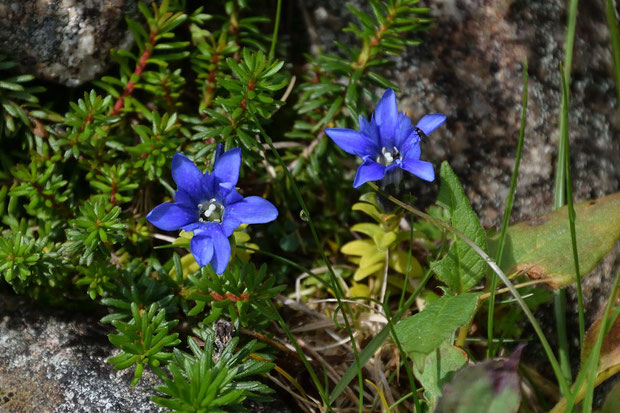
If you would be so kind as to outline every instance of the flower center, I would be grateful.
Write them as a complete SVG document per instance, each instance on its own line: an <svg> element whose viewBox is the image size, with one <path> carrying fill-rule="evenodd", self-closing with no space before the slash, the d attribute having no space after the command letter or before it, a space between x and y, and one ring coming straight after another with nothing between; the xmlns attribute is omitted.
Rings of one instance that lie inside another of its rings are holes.
<svg viewBox="0 0 620 413"><path fill-rule="evenodd" d="M400 154L397 148L394 146L391 151L384 147L381 150L381 154L376 158L376 162L383 164L385 166L389 165L400 159Z"/></svg>
<svg viewBox="0 0 620 413"><path fill-rule="evenodd" d="M221 223L222 221L224 211L225 207L214 198L213 198L207 202L198 204L199 214L199 222L214 222Z"/></svg>

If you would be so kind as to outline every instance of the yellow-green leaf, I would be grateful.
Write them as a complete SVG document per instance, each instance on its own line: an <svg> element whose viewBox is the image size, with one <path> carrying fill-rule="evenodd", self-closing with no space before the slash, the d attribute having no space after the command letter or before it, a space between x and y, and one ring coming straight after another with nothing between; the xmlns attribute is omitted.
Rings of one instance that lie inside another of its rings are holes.
<svg viewBox="0 0 620 413"><path fill-rule="evenodd" d="M379 225L370 223L359 223L354 225L349 229L352 231L362 233L369 236L374 238L378 234L382 234L385 232Z"/></svg>
<svg viewBox="0 0 620 413"><path fill-rule="evenodd" d="M233 234L236 243L241 244L245 243L250 240L250 236L248 233L240 231L234 231Z"/></svg>
<svg viewBox="0 0 620 413"><path fill-rule="evenodd" d="M187 278L187 275L192 274L199 270L201 268L196 261L191 253L185 255L180 259L183 273L183 278ZM177 279L176 272L176 268L177 267L173 266L168 275L173 279Z"/></svg>
<svg viewBox="0 0 620 413"><path fill-rule="evenodd" d="M370 266L378 262L384 262L385 256L385 252L379 251L377 250L375 245L375 252L366 254L362 256L359 265L360 268Z"/></svg>
<svg viewBox="0 0 620 413"><path fill-rule="evenodd" d="M370 295L370 290L368 286L364 284L362 284L354 283L349 289L351 298L352 297L369 297Z"/></svg>
<svg viewBox="0 0 620 413"><path fill-rule="evenodd" d="M348 255L361 256L371 253L376 252L377 248L375 244L372 240L365 239L363 240L354 240L347 243L341 247L341 252Z"/></svg>
<svg viewBox="0 0 620 413"><path fill-rule="evenodd" d="M382 216L376 207L368 203L364 202L358 202L353 205L352 208L353 211L360 211L365 213L375 220L380 224L383 222Z"/></svg>
<svg viewBox="0 0 620 413"><path fill-rule="evenodd" d="M379 249L384 250L390 246L395 242L397 238L397 234L395 232L391 231L392 232L387 232L378 234L374 239Z"/></svg>
<svg viewBox="0 0 620 413"><path fill-rule="evenodd" d="M384 262L383 261L364 267L360 266L355 272L353 278L355 281L359 281L378 271L381 271L384 267Z"/></svg>
<svg viewBox="0 0 620 413"><path fill-rule="evenodd" d="M408 262L409 262L410 269L409 276L415 278L422 277L423 273L422 267L416 258L411 256L410 262L409 260L409 253L401 250L396 250L390 252L390 260L389 264L391 268L400 273L405 275L406 271Z"/></svg>
<svg viewBox="0 0 620 413"><path fill-rule="evenodd" d="M369 236L373 238L378 248L383 250L391 245L397 239L397 235L394 231L390 231L386 232L380 225L369 223L360 223L351 227L351 231L362 233Z"/></svg>

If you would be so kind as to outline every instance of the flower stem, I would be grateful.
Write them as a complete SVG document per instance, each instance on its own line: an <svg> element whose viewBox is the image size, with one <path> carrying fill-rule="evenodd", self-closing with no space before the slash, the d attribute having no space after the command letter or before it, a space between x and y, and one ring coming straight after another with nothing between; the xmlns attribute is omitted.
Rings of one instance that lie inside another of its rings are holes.
<svg viewBox="0 0 620 413"><path fill-rule="evenodd" d="M282 0L278 0L277 3L275 21L272 38L271 45L268 57L268 61L272 61L274 57L276 44L277 42L278 31L280 22L281 10L281 6Z"/></svg>

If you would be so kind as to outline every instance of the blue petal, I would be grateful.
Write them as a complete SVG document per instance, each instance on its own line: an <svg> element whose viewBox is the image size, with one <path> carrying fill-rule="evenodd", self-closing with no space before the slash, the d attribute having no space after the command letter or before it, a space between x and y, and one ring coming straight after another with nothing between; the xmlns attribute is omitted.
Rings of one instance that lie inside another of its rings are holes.
<svg viewBox="0 0 620 413"><path fill-rule="evenodd" d="M209 233L213 240L214 253L215 253L211 261L211 265L217 274L222 274L225 270L231 256L231 247L228 239L223 232L222 228L218 224L210 225L210 229Z"/></svg>
<svg viewBox="0 0 620 413"><path fill-rule="evenodd" d="M215 162L211 175L217 177L220 183L229 183L236 186L238 180L241 161L241 148L233 148L219 156Z"/></svg>
<svg viewBox="0 0 620 413"><path fill-rule="evenodd" d="M185 231L188 232L199 232L204 229L204 228L206 224L197 220L197 221L181 227L180 229Z"/></svg>
<svg viewBox="0 0 620 413"><path fill-rule="evenodd" d="M182 189L180 189L176 191L174 198L175 198L175 202L181 206L188 207L188 208L197 206L198 203L200 203L200 200L195 199L190 196L187 192Z"/></svg>
<svg viewBox="0 0 620 413"><path fill-rule="evenodd" d="M216 187L216 181L215 177L207 172L206 171L201 180L201 197L199 201L200 202L211 199L211 198L215 197Z"/></svg>
<svg viewBox="0 0 620 413"><path fill-rule="evenodd" d="M194 258L198 264L202 267L208 265L211 261L213 256L214 250L213 241L210 236L206 233L202 232L194 235L190 242L190 249Z"/></svg>
<svg viewBox="0 0 620 413"><path fill-rule="evenodd" d="M432 163L427 162L418 160L408 159L402 160L402 168L407 171L413 174L426 181L430 182L434 180L435 176L434 169Z"/></svg>
<svg viewBox="0 0 620 413"><path fill-rule="evenodd" d="M241 201L243 198L232 184L228 183L220 183L216 189L215 194L216 199L224 205L225 207L231 204Z"/></svg>
<svg viewBox="0 0 620 413"><path fill-rule="evenodd" d="M151 223L158 228L167 231L177 230L181 227L198 220L198 209L191 209L172 203L163 203L150 211L146 218Z"/></svg>
<svg viewBox="0 0 620 413"><path fill-rule="evenodd" d="M443 114L437 113L435 114L430 114L426 115L417 123L416 127L420 129L425 135L429 135L446 120L446 116Z"/></svg>
<svg viewBox="0 0 620 413"><path fill-rule="evenodd" d="M337 145L344 151L350 154L362 157L369 155L374 156L378 151L378 144L370 139L366 134L351 129L339 128L326 128L325 132L334 142Z"/></svg>
<svg viewBox="0 0 620 413"><path fill-rule="evenodd" d="M402 161L400 160L398 160L393 163L390 164L385 167L385 173L386 177L390 172L398 172L395 170L399 170L403 167L401 165Z"/></svg>
<svg viewBox="0 0 620 413"><path fill-rule="evenodd" d="M224 214L222 227L226 236L230 236L234 230L242 223L249 224L255 224L271 222L277 218L278 212L275 206L270 202L258 196L251 196L245 198L241 201L226 207Z"/></svg>
<svg viewBox="0 0 620 413"><path fill-rule="evenodd" d="M184 190L194 199L200 198L201 192L201 182L203 175L192 161L184 155L180 153L176 153L173 158L171 169L173 178L178 188Z"/></svg>
<svg viewBox="0 0 620 413"><path fill-rule="evenodd" d="M225 209L224 215L221 226L225 236L229 236L242 224L241 220L234 216L230 216Z"/></svg>
<svg viewBox="0 0 620 413"><path fill-rule="evenodd" d="M418 135L414 131L410 136L403 144L400 149L401 153L401 157L404 159L413 160L419 160L421 152L420 141Z"/></svg>
<svg viewBox="0 0 620 413"><path fill-rule="evenodd" d="M358 119L359 125L359 130L369 138L371 142L375 143L376 146L379 147L380 139L380 134L378 126L374 117L372 117L370 123L363 115L359 115Z"/></svg>
<svg viewBox="0 0 620 413"><path fill-rule="evenodd" d="M358 169L354 180L353 187L357 188L367 182L379 180L383 178L385 174L386 167L382 165L367 157L362 164Z"/></svg>
<svg viewBox="0 0 620 413"><path fill-rule="evenodd" d="M394 91L391 89L387 89L378 103L374 113L374 116L379 127L381 135L381 147L392 147L394 144L394 136L397 130L398 124L398 114L397 103Z"/></svg>
<svg viewBox="0 0 620 413"><path fill-rule="evenodd" d="M214 162L213 160L214 165L216 164L223 153L223 145L220 143L218 143L216 147L214 158Z"/></svg>
<svg viewBox="0 0 620 413"><path fill-rule="evenodd" d="M406 143L412 134L415 134L415 131L408 116L403 113L399 113L398 118L398 125L397 129L395 133L394 141L394 145L402 152L402 147L404 143Z"/></svg>

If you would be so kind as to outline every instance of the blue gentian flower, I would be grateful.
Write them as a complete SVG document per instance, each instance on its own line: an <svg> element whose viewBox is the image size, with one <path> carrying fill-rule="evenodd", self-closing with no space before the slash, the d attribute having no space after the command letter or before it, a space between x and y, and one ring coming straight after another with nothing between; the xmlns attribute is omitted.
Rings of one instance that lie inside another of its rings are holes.
<svg viewBox="0 0 620 413"><path fill-rule="evenodd" d="M249 224L266 223L276 219L278 211L269 201L257 196L242 197L235 188L238 180L241 158L241 148L234 148L221 154L221 150L218 146L212 173L207 172L203 173L184 155L180 153L175 154L172 161L172 176L177 186L174 203L164 203L154 208L147 216L147 220L157 227L166 231L182 230L194 232L190 244L190 249L199 266L205 266L210 263L217 274L223 273L230 259L231 247L228 239L236 228L243 223Z"/></svg>
<svg viewBox="0 0 620 413"><path fill-rule="evenodd" d="M398 168L405 170L427 181L433 181L435 176L433 167L431 163L420 160L420 144L421 136L430 134L445 121L446 115L438 113L426 115L414 127L408 117L402 112L398 112L395 94L392 89L387 89L378 104L374 113L369 122L363 115L359 116L359 131L342 128L326 128L325 132L341 149L350 154L359 156L363 161L356 174L353 185L356 189L367 182L387 178L400 172Z"/></svg>

